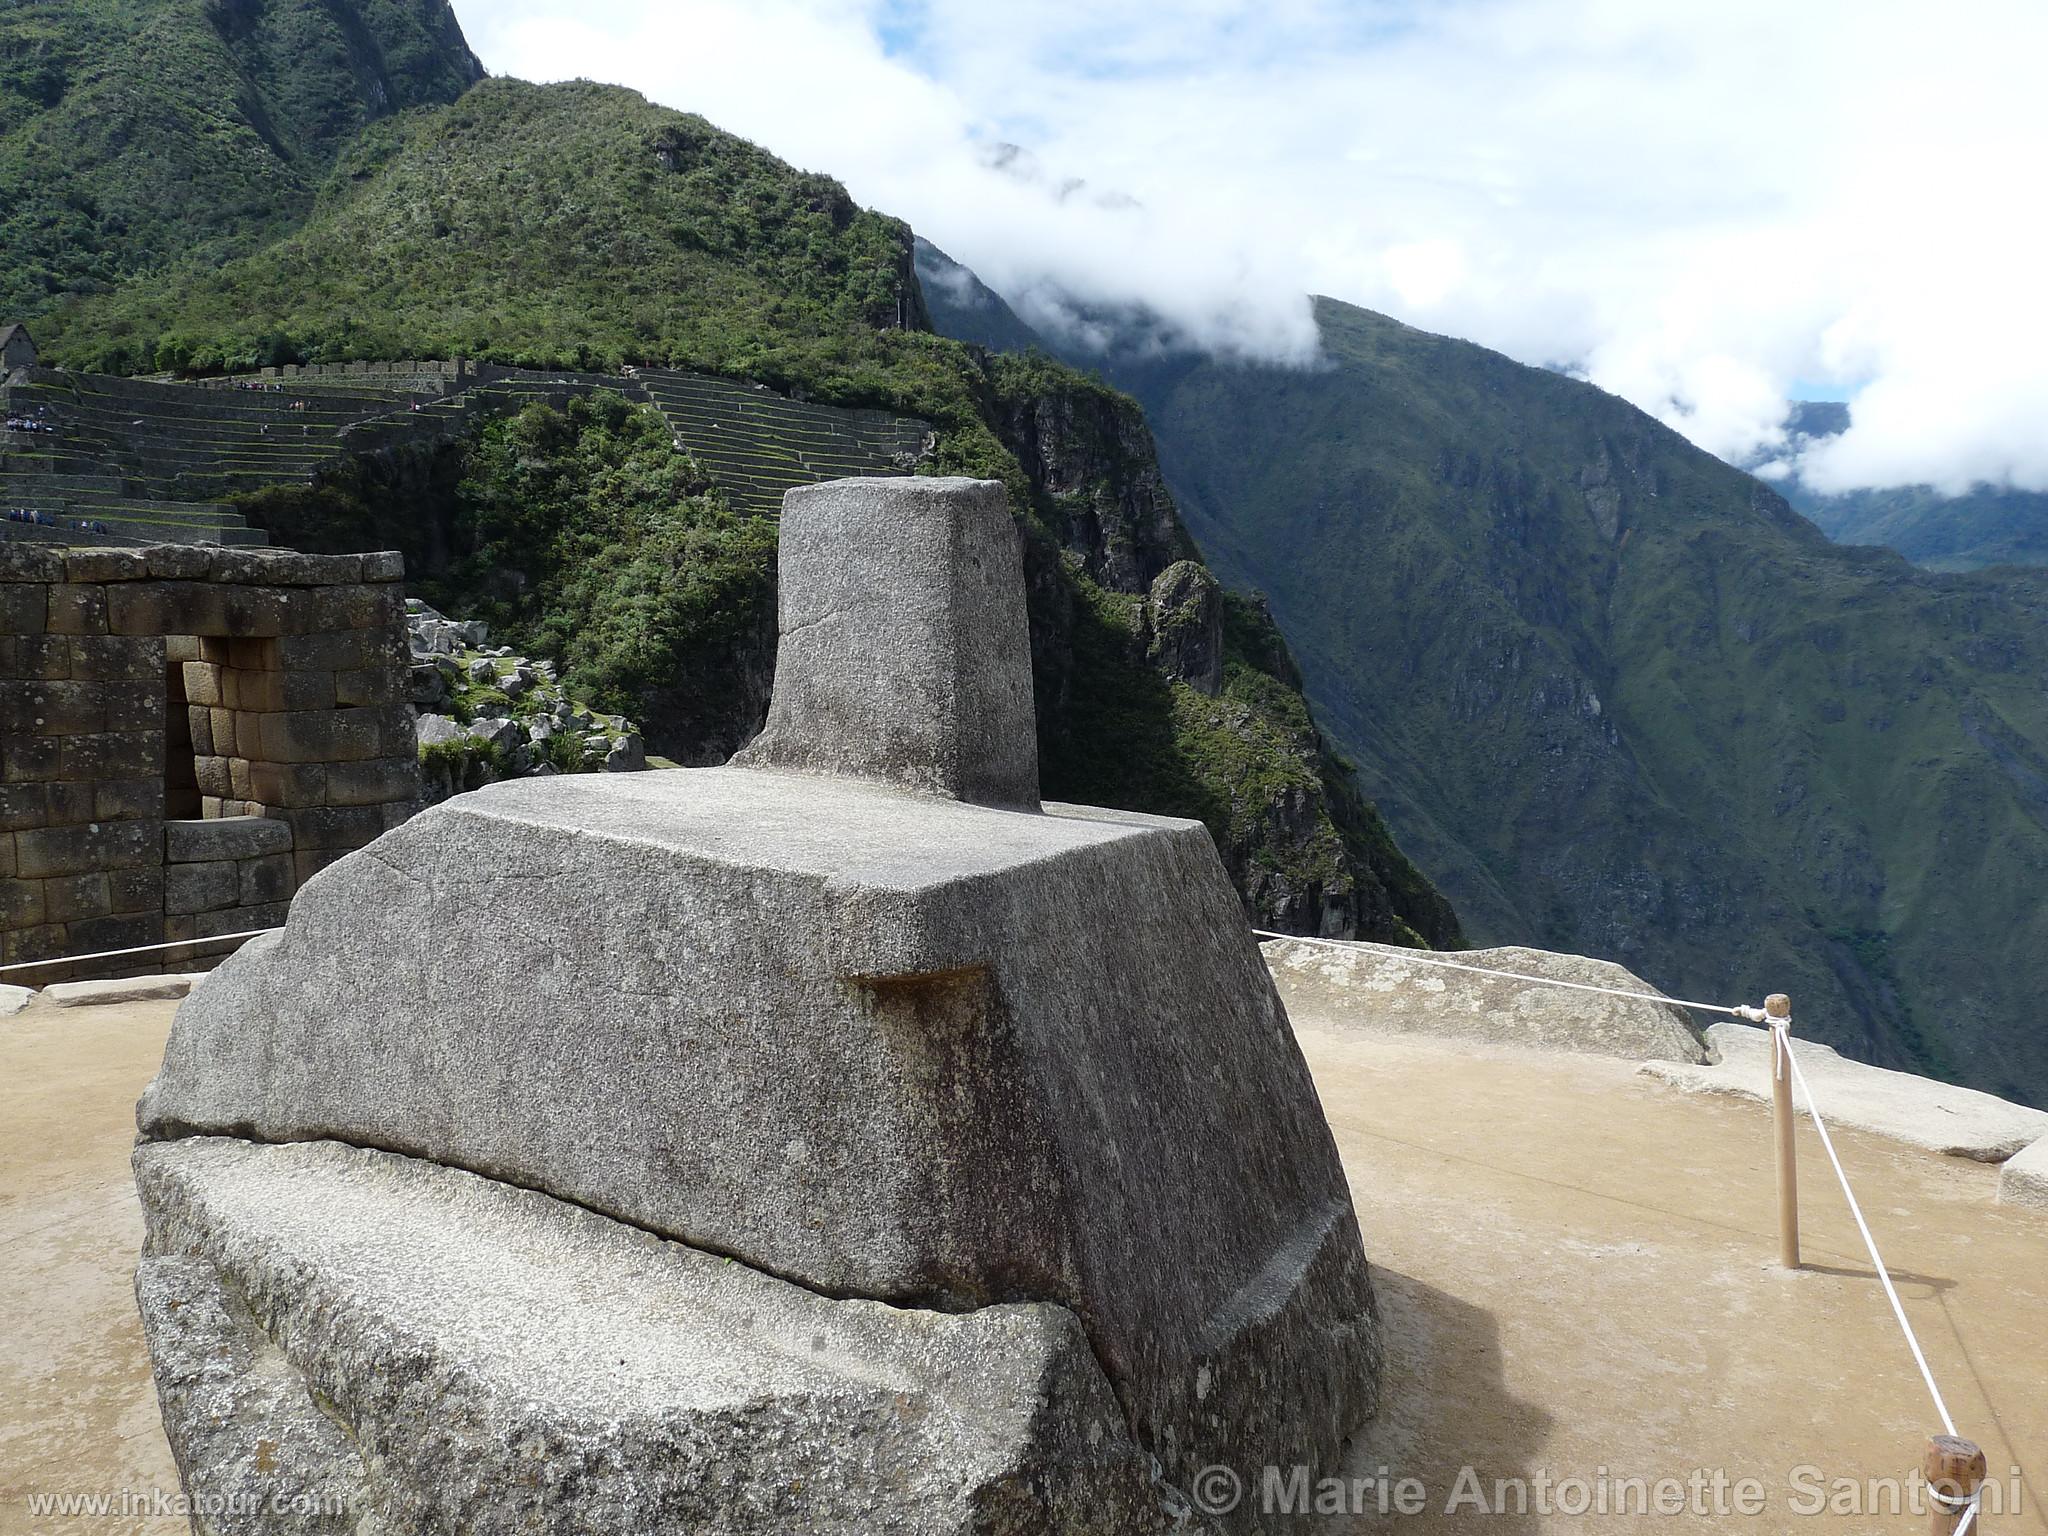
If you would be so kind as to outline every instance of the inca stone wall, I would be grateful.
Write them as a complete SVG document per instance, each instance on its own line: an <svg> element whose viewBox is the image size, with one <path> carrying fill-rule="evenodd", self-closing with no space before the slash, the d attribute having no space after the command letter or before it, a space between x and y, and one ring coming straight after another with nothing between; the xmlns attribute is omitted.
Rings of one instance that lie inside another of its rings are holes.
<svg viewBox="0 0 2048 1536"><path fill-rule="evenodd" d="M275 925L295 890L321 868L407 818L419 805L418 769L405 693L408 664L400 559L393 553L333 556L182 546L119 550L0 544L0 954L6 962L41 960Z"/></svg>
<svg viewBox="0 0 2048 1536"><path fill-rule="evenodd" d="M166 821L164 838L165 940L200 939L282 925L297 883L291 826L280 819L255 815L238 815L214 819Z"/></svg>

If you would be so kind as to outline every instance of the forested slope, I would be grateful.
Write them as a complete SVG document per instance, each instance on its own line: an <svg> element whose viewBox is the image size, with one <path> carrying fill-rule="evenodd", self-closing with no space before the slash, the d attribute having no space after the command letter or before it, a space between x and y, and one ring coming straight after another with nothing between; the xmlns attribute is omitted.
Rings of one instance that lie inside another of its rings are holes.
<svg viewBox="0 0 2048 1536"><path fill-rule="evenodd" d="M1327 363L1307 370L1252 369L1189 358L1111 368L1144 401L1189 525L1222 576L1265 592L1307 675L1308 696L1404 843L1456 901L1475 942L1515 940L1615 957L1670 989L1713 998L1792 992L1805 1029L1871 1059L1949 1075L2033 1103L2048 1101L2048 1040L2036 1004L2048 984L2048 726L2048 588L2034 572L1929 575L1889 552L1833 546L1774 492L1596 388L1339 303L1318 302Z"/></svg>
<svg viewBox="0 0 2048 1536"><path fill-rule="evenodd" d="M76 295L106 292L131 276L187 260L210 261L248 250L302 216L339 150L371 121L410 107L450 103L483 74L445 0L40 0L0 5L0 321L36 320Z"/></svg>

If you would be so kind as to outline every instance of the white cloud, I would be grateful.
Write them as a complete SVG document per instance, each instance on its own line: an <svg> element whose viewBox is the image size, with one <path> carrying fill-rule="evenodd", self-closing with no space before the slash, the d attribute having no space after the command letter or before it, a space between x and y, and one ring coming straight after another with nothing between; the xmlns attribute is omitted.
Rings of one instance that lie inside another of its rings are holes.
<svg viewBox="0 0 2048 1536"><path fill-rule="evenodd" d="M1264 0L1098 0L1084 8L1042 0L583 0L455 0L472 41L491 69L541 79L583 75L626 83L843 179L860 200L901 215L1045 324L1069 323L1065 293L1088 305L1148 302L1192 339L1234 353L1301 361L1315 346L1303 293L1326 292L1541 363L1566 363L1731 458L1785 449L1777 424L1796 380L1857 392L1855 428L1807 454L1802 473L1827 488L1927 480L1956 490L1978 479L2048 490L2048 312L2034 271L2048 239L2048 206L2035 191L2048 145L2036 80L2048 47L2048 8L2033 0L1658 0ZM990 163L1001 143L1024 145L1030 175Z"/></svg>

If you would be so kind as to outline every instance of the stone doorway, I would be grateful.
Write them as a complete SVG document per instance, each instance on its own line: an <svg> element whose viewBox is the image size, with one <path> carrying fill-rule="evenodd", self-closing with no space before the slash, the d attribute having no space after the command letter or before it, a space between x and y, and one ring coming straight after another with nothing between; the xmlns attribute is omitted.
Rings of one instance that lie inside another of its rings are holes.
<svg viewBox="0 0 2048 1536"><path fill-rule="evenodd" d="M335 556L186 546L110 550L0 544L0 960L39 961L276 925L290 896L318 871L407 818L421 805L415 739L405 699L408 653L397 555Z"/></svg>
<svg viewBox="0 0 2048 1536"><path fill-rule="evenodd" d="M199 660L199 641L195 636L166 636L165 763L165 790L164 813L167 820L199 819L203 813L196 767L194 738L191 722L191 704L186 687L184 671L186 663Z"/></svg>

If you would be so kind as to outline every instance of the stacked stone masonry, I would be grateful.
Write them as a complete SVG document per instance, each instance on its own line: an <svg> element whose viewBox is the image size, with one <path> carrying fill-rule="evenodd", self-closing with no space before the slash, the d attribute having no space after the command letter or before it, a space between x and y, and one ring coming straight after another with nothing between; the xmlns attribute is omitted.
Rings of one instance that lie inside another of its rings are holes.
<svg viewBox="0 0 2048 1536"><path fill-rule="evenodd" d="M418 769L406 696L408 662L400 558L394 553L334 556L180 545L117 549L0 544L0 953L6 964L153 944L276 924L295 890L322 868L407 818L420 805Z"/></svg>
<svg viewBox="0 0 2048 1536"><path fill-rule="evenodd" d="M200 939L281 926L297 883L291 825L271 817L244 815L165 822L164 873L165 941Z"/></svg>

